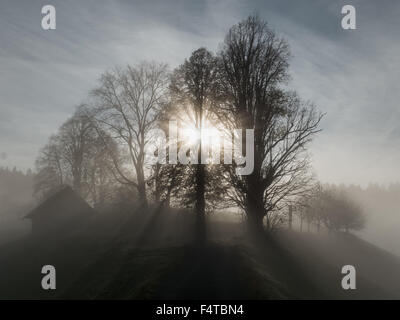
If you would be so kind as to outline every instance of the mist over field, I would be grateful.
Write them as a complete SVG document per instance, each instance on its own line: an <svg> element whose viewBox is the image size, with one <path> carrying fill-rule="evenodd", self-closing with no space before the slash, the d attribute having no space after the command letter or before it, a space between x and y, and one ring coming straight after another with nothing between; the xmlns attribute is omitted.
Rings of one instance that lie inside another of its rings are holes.
<svg viewBox="0 0 400 320"><path fill-rule="evenodd" d="M343 185L334 187L343 189L362 207L367 219L366 228L357 232L360 237L398 256L400 256L398 226L400 225L400 187L397 183L389 186L380 186L376 184L371 184L365 188L354 185L349 186ZM0 210L0 223L1 235L0 242L3 243L30 233L30 222L22 218L35 206L37 202L32 195L33 193L33 176L30 174L25 174L21 172L13 172L10 170L6 173L4 169L0 171L1 180L0 181L0 191L2 202L2 206ZM214 219L219 220L229 219L237 222L242 219L240 213L232 212L228 213L216 215ZM300 229L300 222L297 217L295 227ZM311 228L311 232L316 232L316 228L313 224Z"/></svg>

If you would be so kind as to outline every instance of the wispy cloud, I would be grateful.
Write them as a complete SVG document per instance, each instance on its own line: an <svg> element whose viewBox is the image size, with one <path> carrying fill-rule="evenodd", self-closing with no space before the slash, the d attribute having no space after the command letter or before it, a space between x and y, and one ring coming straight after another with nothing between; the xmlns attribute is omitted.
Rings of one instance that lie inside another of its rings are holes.
<svg viewBox="0 0 400 320"><path fill-rule="evenodd" d="M230 26L250 14L256 13L269 22L270 26L289 41L293 55L291 69L293 78L290 85L298 90L303 98L313 100L322 111L328 113L323 123L323 131L313 144L312 148L315 170L322 181L366 184L370 181L387 182L400 179L400 172L396 169L400 159L400 121L398 79L400 68L400 45L397 34L400 5L397 1L351 1L357 10L357 30L345 31L340 26L342 1L315 1L261 0L253 1L225 0L189 1L100 1L88 0L80 2L52 1L57 10L57 31L43 31L40 26L42 1L5 1L0 3L0 151L8 154L7 159L0 159L0 165L17 166L23 168L32 167L38 150L58 127L73 111L76 105L83 101L101 73L113 66L147 60L165 61L173 67L180 63L197 47L204 46L215 51Z"/></svg>

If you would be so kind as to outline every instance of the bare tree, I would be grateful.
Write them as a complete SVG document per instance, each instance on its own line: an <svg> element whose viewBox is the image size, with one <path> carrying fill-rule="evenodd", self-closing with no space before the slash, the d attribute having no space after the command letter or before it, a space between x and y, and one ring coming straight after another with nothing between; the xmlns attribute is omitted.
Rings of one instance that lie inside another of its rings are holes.
<svg viewBox="0 0 400 320"><path fill-rule="evenodd" d="M360 230L365 227L366 219L360 207L353 201L347 197L344 193L337 190L329 190L324 190L324 191L321 195L323 205L323 209L321 212L321 218L324 224L329 230L338 232L339 231Z"/></svg>
<svg viewBox="0 0 400 320"><path fill-rule="evenodd" d="M202 155L205 150L202 132L205 127L207 121L210 120L210 109L214 107L218 84L218 66L216 57L204 48L199 48L193 52L189 58L179 67L174 72L170 88L172 95L172 100L179 113L184 115L184 119L179 119L196 130L198 137L196 142L197 146L197 163L193 166L187 166L185 173L187 177L183 181L185 193L182 198L187 206L194 204L194 208L197 216L196 231L197 240L202 243L205 239L205 228L206 194L210 187L211 177L209 176L208 167L202 161Z"/></svg>
<svg viewBox="0 0 400 320"><path fill-rule="evenodd" d="M104 208L105 204L113 201L116 195L116 190L118 187L118 183L115 177L113 163L113 159L111 154L115 157L119 152L116 144L111 138L104 133L101 133L101 136L97 136L93 142L94 144L94 151L85 168L84 176L85 178L85 187L88 192L88 197L96 208ZM107 145L104 144L104 140L107 140Z"/></svg>
<svg viewBox="0 0 400 320"><path fill-rule="evenodd" d="M96 133L89 118L88 118L85 113L80 106L73 116L60 127L58 134L63 163L65 163L65 167L69 172L72 178L72 187L77 193L85 197L87 190L82 190L83 176L85 173L85 168L95 152L95 147Z"/></svg>
<svg viewBox="0 0 400 320"><path fill-rule="evenodd" d="M66 179L64 172L61 147L59 141L59 137L56 135L52 135L49 139L49 141L40 151L35 163L36 171L37 173L34 178L34 196L40 199L47 197L51 192L64 184Z"/></svg>
<svg viewBox="0 0 400 320"><path fill-rule="evenodd" d="M229 29L220 53L223 77L223 83L227 97L225 104L221 106L219 113L221 120L223 114L237 128L254 130L254 171L248 176L237 176L233 170L229 172L233 187L229 195L230 199L245 211L250 227L257 231L262 231L264 216L267 221L267 226L271 228L280 205L284 201L301 193L312 177L307 174L308 162L306 148L312 137L317 132L322 115L317 112L312 104L302 102L295 93L283 91L282 86L288 79L288 67L289 51L287 43L278 37L257 17L252 16ZM243 134L243 151L245 152L245 135Z"/></svg>
<svg viewBox="0 0 400 320"><path fill-rule="evenodd" d="M316 183L313 189L310 189L310 192L306 194L301 197L302 207L301 218L306 220L309 231L310 229L310 225L315 224L319 233L323 220L323 216L325 209L326 204L324 200L324 195L325 191L320 183Z"/></svg>
<svg viewBox="0 0 400 320"><path fill-rule="evenodd" d="M113 183L109 165L110 159L103 146L102 140L108 137L103 133L101 139L91 119L88 115L87 111L83 106L79 106L73 116L64 123L59 129L56 135L53 135L46 146L41 150L36 162L36 166L38 173L35 179L35 193L41 197L46 196L65 184L71 184L75 192L96 205L104 202L106 189L109 190Z"/></svg>
<svg viewBox="0 0 400 320"><path fill-rule="evenodd" d="M126 161L113 157L114 169L119 182L136 188L143 205L147 206L146 183L147 178L145 152L147 146L151 141L149 134L150 130L154 128L157 117L157 111L164 102L168 80L167 66L163 64L149 63L142 63L135 66L128 66L124 69L116 69L105 73L101 76L99 86L92 93L94 100L94 117L98 128L107 133L118 143Z"/></svg>

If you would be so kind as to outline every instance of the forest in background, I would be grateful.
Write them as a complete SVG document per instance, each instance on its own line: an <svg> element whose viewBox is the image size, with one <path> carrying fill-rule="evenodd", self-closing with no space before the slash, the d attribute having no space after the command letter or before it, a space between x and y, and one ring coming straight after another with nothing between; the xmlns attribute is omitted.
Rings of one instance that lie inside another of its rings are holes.
<svg viewBox="0 0 400 320"><path fill-rule="evenodd" d="M37 204L33 196L33 181L34 175L32 171L28 169L25 173L16 169L15 167L11 169L0 167L0 243L18 238L30 232L30 222L22 218Z"/></svg>

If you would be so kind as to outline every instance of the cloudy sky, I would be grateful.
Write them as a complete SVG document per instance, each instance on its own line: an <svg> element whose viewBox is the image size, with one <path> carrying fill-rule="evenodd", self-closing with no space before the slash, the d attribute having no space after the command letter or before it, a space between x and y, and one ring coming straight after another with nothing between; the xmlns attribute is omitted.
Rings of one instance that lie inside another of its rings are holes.
<svg viewBox="0 0 400 320"><path fill-rule="evenodd" d="M298 90L303 99L315 102L319 109L327 114L322 124L323 131L313 143L311 150L315 171L322 182L366 184L370 182L388 183L400 180L400 110L399 106L400 96L399 84L400 74L400 1L364 1L314 0L300 1L278 0L245 1L237 0L208 0L202 1L176 0L116 1L96 0L72 1L0 0L0 166L18 167L22 169L33 168L38 149L45 144L49 136L73 113L75 106L84 100L102 72L116 65L134 64L143 60L166 62L173 68L182 62L194 50L203 45L215 52L229 27L251 14L257 13L279 34L288 40L292 52L291 69L292 78L290 86ZM56 7L57 30L46 31L41 28L41 7L50 3ZM351 3L357 10L357 30L342 30L341 25L341 7Z"/></svg>

